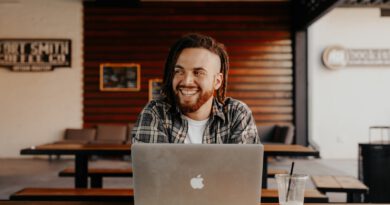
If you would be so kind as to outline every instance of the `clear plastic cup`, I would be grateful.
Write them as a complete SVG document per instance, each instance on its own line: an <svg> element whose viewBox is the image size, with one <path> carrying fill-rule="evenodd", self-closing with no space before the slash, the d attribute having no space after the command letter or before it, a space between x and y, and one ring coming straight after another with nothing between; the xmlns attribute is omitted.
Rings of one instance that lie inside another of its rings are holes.
<svg viewBox="0 0 390 205"><path fill-rule="evenodd" d="M304 197L305 185L308 178L308 175L302 174L295 174L291 175L287 174L276 174L275 176L278 188L278 190L279 204L284 205L303 205L304 201Z"/></svg>

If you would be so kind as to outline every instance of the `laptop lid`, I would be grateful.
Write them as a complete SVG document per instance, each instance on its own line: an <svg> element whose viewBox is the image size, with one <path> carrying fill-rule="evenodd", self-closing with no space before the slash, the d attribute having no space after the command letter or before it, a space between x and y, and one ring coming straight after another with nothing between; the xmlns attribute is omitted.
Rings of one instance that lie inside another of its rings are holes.
<svg viewBox="0 0 390 205"><path fill-rule="evenodd" d="M132 145L132 161L134 184L134 199L136 205L216 205L258 205L260 201L261 186L263 159L263 146L250 144L165 144L148 144L138 143Z"/></svg>

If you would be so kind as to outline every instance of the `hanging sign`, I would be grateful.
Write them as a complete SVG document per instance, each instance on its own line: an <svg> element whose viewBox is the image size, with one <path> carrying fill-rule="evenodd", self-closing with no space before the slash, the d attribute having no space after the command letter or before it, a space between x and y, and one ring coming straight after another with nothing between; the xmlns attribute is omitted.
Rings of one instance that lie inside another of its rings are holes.
<svg viewBox="0 0 390 205"><path fill-rule="evenodd" d="M374 66L390 66L390 49L350 49L344 48L340 46L330 46L324 50L322 57L324 65L330 69L337 69L345 67Z"/></svg>
<svg viewBox="0 0 390 205"><path fill-rule="evenodd" d="M13 71L52 71L58 67L71 67L71 39L0 39L0 67L4 67L12 70Z"/></svg>

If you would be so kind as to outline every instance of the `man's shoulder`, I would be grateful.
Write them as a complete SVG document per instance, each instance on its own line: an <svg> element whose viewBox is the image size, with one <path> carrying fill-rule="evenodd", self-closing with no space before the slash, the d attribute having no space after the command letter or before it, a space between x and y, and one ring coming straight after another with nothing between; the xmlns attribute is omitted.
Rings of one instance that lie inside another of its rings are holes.
<svg viewBox="0 0 390 205"><path fill-rule="evenodd" d="M169 103L162 99L156 99L149 101L145 107L144 106L144 111L148 111L160 113L161 112L168 112L168 111L171 107L171 105Z"/></svg>
<svg viewBox="0 0 390 205"><path fill-rule="evenodd" d="M241 101L230 97L228 97L225 99L224 106L225 110L232 111L251 112L250 107L249 109L248 105Z"/></svg>
<svg viewBox="0 0 390 205"><path fill-rule="evenodd" d="M156 99L149 101L146 105L144 109L152 110L169 109L171 108L171 105L169 103L162 99L158 98L159 99Z"/></svg>

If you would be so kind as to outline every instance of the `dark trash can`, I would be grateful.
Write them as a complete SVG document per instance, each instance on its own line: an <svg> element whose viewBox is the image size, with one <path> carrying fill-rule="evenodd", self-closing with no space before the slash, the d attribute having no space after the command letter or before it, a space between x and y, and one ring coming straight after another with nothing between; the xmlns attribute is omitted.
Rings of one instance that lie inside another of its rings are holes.
<svg viewBox="0 0 390 205"><path fill-rule="evenodd" d="M372 203L390 203L390 142L382 142L376 143L359 144L359 179L365 184L369 187L369 192L366 197L365 201Z"/></svg>

